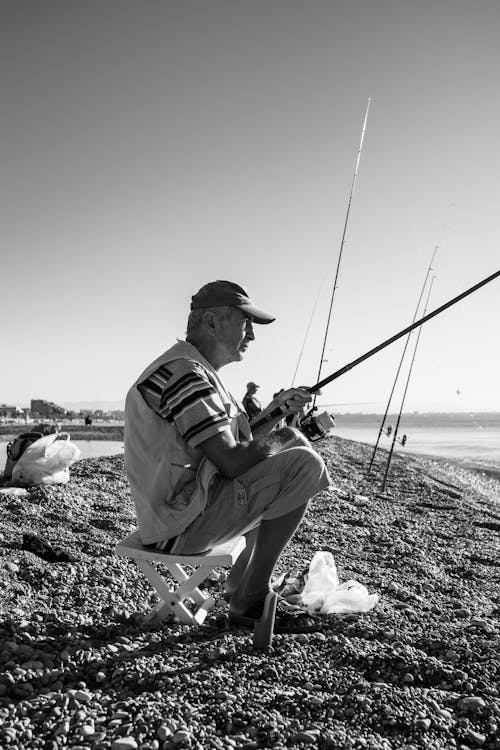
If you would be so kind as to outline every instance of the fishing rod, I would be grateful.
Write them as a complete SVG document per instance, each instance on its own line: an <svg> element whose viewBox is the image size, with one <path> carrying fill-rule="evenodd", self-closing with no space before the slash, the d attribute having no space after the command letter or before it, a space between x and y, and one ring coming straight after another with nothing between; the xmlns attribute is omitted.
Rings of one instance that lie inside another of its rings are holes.
<svg viewBox="0 0 500 750"><path fill-rule="evenodd" d="M367 473L369 475L371 471L372 467L387 417L395 389L411 337L411 333L409 333L407 337L399 363L387 403L384 415L381 422L376 442L372 454ZM422 299L432 267L438 247L436 244L427 271L419 296L412 322L416 321Z"/></svg>
<svg viewBox="0 0 500 750"><path fill-rule="evenodd" d="M345 241L350 212L362 150L371 99L369 98L367 104L356 161L348 202L338 259L330 302L329 310L318 370L317 379L320 380L326 345L331 319L333 304L339 273ZM317 394L314 394L312 408L315 409Z"/></svg>
<svg viewBox="0 0 500 750"><path fill-rule="evenodd" d="M410 379L422 330L420 327L417 337L409 369L405 387L395 428L387 461L383 480L381 488L381 493L385 492L386 484L395 444L397 436L402 413L405 401ZM426 312L432 289L435 278L435 275L431 280L425 305L424 314Z"/></svg>
<svg viewBox="0 0 500 750"><path fill-rule="evenodd" d="M317 393L327 384L340 377L353 368L375 354L450 307L500 276L500 269L465 291L453 298L434 310L392 336L383 342L344 366L332 374L319 381L308 389L312 394ZM284 414L288 411L286 404L278 406L266 415L262 415L251 425L254 430ZM306 425L308 419L314 421L313 409L301 420L301 427ZM324 432L318 436L323 437L325 433ZM322 430L321 425L317 430Z"/></svg>

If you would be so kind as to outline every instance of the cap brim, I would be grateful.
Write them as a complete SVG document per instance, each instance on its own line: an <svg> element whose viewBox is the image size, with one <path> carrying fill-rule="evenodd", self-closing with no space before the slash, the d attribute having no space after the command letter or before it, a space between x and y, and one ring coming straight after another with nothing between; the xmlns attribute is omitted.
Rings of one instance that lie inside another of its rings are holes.
<svg viewBox="0 0 500 750"><path fill-rule="evenodd" d="M273 316L257 308L250 304L242 304L237 306L240 309L244 312L246 316L252 318L253 322L260 324L268 324L274 322L276 318Z"/></svg>

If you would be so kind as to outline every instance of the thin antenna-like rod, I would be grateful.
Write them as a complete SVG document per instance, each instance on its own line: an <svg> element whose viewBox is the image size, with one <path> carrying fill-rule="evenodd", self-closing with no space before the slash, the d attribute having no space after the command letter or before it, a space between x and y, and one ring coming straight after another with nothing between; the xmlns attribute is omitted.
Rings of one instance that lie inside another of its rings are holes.
<svg viewBox="0 0 500 750"><path fill-rule="evenodd" d="M395 428L390 450L388 455L381 491L381 493L385 491L386 484L390 466L397 436L402 413L410 380L418 346L423 327L420 327L418 333L408 373L405 387ZM424 311L424 315L426 314L435 276L432 277L429 288Z"/></svg>
<svg viewBox="0 0 500 750"><path fill-rule="evenodd" d="M380 426L376 442L372 454L367 473L370 474L375 457L388 414L392 399L399 376L412 333L410 332L407 337L405 343L390 393L382 420ZM437 244L433 252L426 274L420 293L413 318L412 323L416 320L429 276L432 270L432 266L438 248Z"/></svg>
<svg viewBox="0 0 500 750"><path fill-rule="evenodd" d="M369 97L367 105L361 135L356 161L350 192L339 253L334 281L330 302L329 310L319 365L317 377L317 381L320 380L322 368L324 360L324 356L331 318L334 298L335 294L345 241L351 206L361 155L366 127L371 99ZM317 394L314 394L312 408L315 409Z"/></svg>
<svg viewBox="0 0 500 750"><path fill-rule="evenodd" d="M324 277L317 295L312 311L307 328L303 341L299 356L293 376L291 384L292 388L294 385L296 376L300 365L304 350L314 316L316 309L320 296L322 290L325 282L326 277Z"/></svg>

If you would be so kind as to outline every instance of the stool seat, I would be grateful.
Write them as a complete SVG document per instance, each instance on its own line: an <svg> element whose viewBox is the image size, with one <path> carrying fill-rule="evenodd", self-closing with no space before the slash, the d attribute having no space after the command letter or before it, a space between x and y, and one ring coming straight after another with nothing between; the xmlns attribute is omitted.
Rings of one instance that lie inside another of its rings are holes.
<svg viewBox="0 0 500 750"><path fill-rule="evenodd" d="M158 594L160 599L144 619L145 624L161 622L169 613L173 613L181 622L188 624L201 624L215 603L215 599L206 595L198 587L216 567L231 567L246 545L245 536L239 536L215 547L206 553L191 555L182 555L165 553L150 546L143 546L138 529L114 546L117 555L133 559L139 569L144 574ZM164 564L178 584L171 588L152 562ZM190 600L194 605L193 611L185 605L185 600ZM196 568L190 575L185 571L184 566Z"/></svg>

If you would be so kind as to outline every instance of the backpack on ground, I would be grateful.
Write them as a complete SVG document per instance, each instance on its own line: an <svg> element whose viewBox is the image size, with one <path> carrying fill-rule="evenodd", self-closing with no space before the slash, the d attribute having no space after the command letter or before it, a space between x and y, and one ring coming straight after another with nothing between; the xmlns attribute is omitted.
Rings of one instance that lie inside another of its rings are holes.
<svg viewBox="0 0 500 750"><path fill-rule="evenodd" d="M2 479L11 479L14 466L21 457L28 447L44 435L40 432L28 432L20 435L7 444L7 457Z"/></svg>

